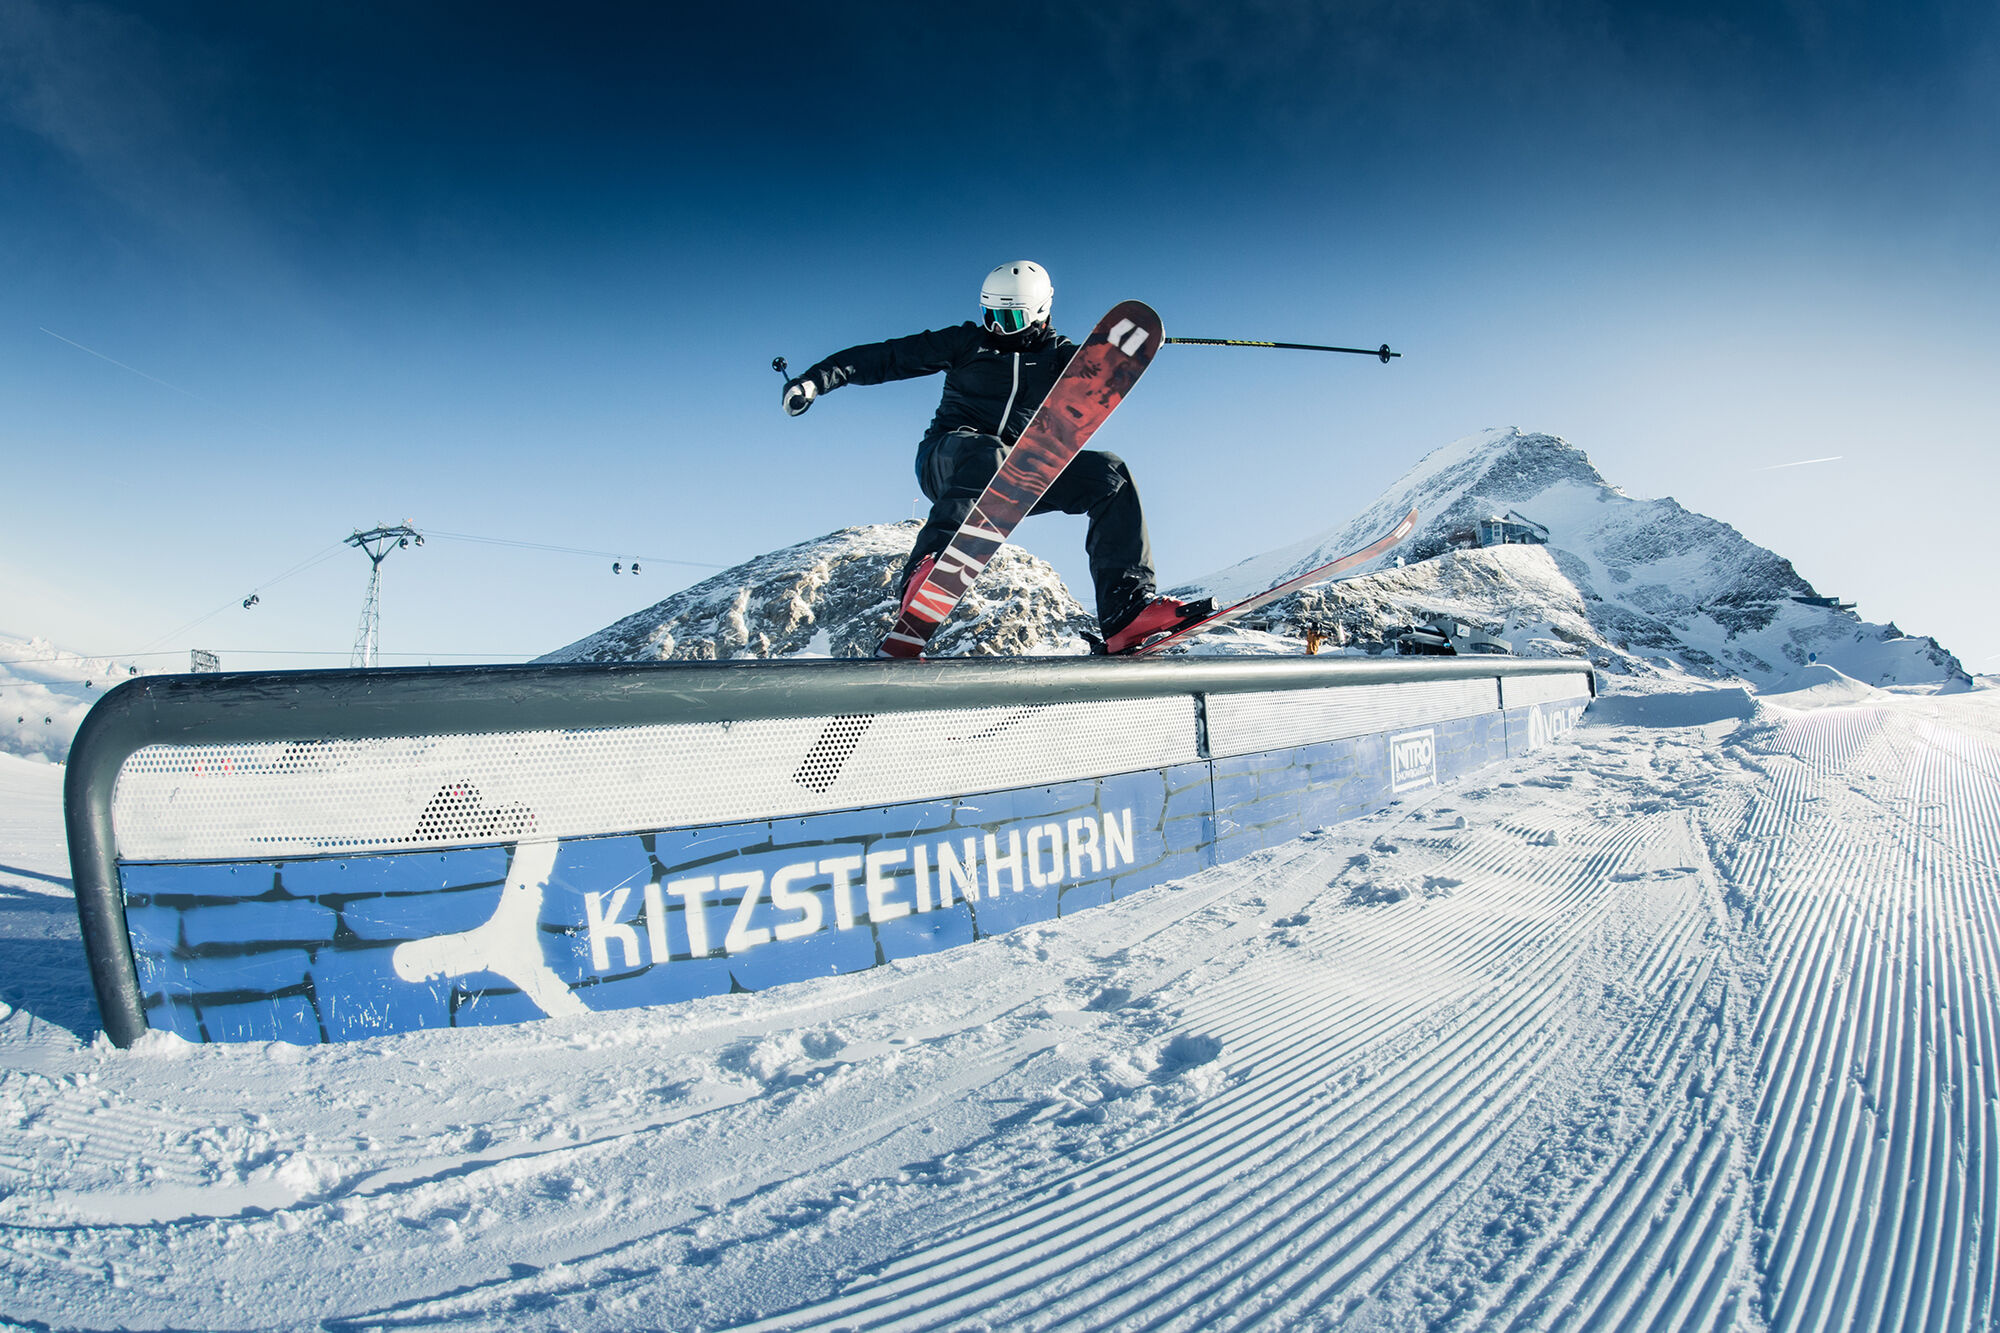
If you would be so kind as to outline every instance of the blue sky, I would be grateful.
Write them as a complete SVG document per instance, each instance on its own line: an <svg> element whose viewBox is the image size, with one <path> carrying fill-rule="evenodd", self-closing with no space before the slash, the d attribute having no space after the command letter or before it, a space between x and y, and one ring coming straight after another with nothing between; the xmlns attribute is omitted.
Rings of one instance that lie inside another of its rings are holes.
<svg viewBox="0 0 2000 1333"><path fill-rule="evenodd" d="M1200 4L950 6L756 6L737 19L650 5L89 5L0 0L0 469L9 534L0 545L0 629L103 655L218 647L231 667L344 663L361 603L367 562L338 540L373 523L655 557L635 579L600 558L442 539L385 566L385 661L523 657L567 643L723 565L842 526L912 514L911 452L936 400L935 381L842 391L796 422L778 412L774 354L801 367L842 346L972 318L979 279L995 262L1032 256L1055 275L1058 325L1079 334L1116 299L1146 298L1176 334L1396 345L1402 361L1173 348L1099 439L1134 465L1168 583L1335 526L1436 445L1494 424L1562 434L1633 495L1672 495L1792 559L1814 584L1951 647L1975 670L2000 670L1990 532L2000 400L2000 23L1990 5ZM1017 535L1084 586L1079 523L1042 518Z"/></svg>

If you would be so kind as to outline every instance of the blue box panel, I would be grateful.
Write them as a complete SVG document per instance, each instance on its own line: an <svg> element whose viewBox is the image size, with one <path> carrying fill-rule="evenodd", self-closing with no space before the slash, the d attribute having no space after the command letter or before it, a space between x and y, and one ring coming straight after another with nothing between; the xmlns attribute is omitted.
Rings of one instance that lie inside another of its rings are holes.
<svg viewBox="0 0 2000 1333"><path fill-rule="evenodd" d="M465 1027L508 1025L532 1021L546 1016L541 1007L521 991L501 988L481 991L460 992L453 996L448 1008L449 1025Z"/></svg>
<svg viewBox="0 0 2000 1333"><path fill-rule="evenodd" d="M319 1020L306 996L295 995L236 1003L212 1002L198 1006L198 1020L204 1039L214 1041L280 1041L292 1044L316 1044L321 1041Z"/></svg>
<svg viewBox="0 0 2000 1333"><path fill-rule="evenodd" d="M450 886L426 892L374 895L344 904L336 911L341 927L358 940L397 944L449 932L468 919L483 920L491 916L499 901L505 880L497 880L489 884L467 887Z"/></svg>
<svg viewBox="0 0 2000 1333"><path fill-rule="evenodd" d="M517 1022L543 1016L664 1003L868 969L1105 904L1408 796L1566 729L1580 710L1540 705L1413 729L1100 779L789 818L552 842L291 861L122 865L128 922L149 1023L194 1040L344 1040L429 1027Z"/></svg>
<svg viewBox="0 0 2000 1333"><path fill-rule="evenodd" d="M304 1030L336 1041L415 1028L666 1002L869 968L1109 901L1116 885L1199 869L1187 852L1205 843L1206 810L1175 819L1172 850L1164 814L1174 793L1207 794L1207 767L1199 764L1098 780L790 819L538 844L265 863L129 864L122 868L137 964L155 1023L196 1039L298 1039Z"/></svg>
<svg viewBox="0 0 2000 1333"><path fill-rule="evenodd" d="M199 953L189 952L176 963L182 970L184 988L191 994L205 996L239 994L262 995L299 986L311 965L313 951L298 946L237 952L218 950Z"/></svg>
<svg viewBox="0 0 2000 1333"><path fill-rule="evenodd" d="M1577 725L1589 701L1582 697L1563 701L1525 706L1506 710L1500 723L1504 728L1505 754L1510 755L1526 754L1566 734Z"/></svg>
<svg viewBox="0 0 2000 1333"><path fill-rule="evenodd" d="M262 942L331 942L335 933L337 915L331 909L310 901L273 897L206 906L204 910L184 914L184 938L189 947L199 950L203 945Z"/></svg>

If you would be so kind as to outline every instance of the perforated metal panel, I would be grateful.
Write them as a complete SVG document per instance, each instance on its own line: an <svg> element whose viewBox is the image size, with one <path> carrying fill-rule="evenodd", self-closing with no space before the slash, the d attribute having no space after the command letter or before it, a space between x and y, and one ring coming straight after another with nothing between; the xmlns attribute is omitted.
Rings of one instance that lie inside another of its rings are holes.
<svg viewBox="0 0 2000 1333"><path fill-rule="evenodd" d="M1495 679L1483 678L1212 695L1207 701L1210 748L1213 757L1223 758L1386 731L1491 711L1499 706Z"/></svg>
<svg viewBox="0 0 2000 1333"><path fill-rule="evenodd" d="M1581 672L1572 674L1501 677L1501 697L1505 708L1517 708L1535 704L1590 697L1589 677Z"/></svg>
<svg viewBox="0 0 2000 1333"><path fill-rule="evenodd" d="M867 715L392 739L191 746L152 745L132 753L120 770L113 800L118 854L128 860L221 859L477 844L521 837L574 837L786 816L1097 777L1197 761L1193 698L1173 697Z"/></svg>

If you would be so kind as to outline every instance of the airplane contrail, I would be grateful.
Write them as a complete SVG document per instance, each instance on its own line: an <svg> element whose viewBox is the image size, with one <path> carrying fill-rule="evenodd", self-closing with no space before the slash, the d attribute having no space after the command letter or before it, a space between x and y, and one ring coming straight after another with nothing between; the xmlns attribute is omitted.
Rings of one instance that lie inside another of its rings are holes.
<svg viewBox="0 0 2000 1333"><path fill-rule="evenodd" d="M1831 457L1818 458L1768 466L1754 470L1774 470L1834 461L1841 461L1845 456L1829 456Z"/></svg>
<svg viewBox="0 0 2000 1333"><path fill-rule="evenodd" d="M41 331L56 339L147 380L197 401L201 401L198 395L125 364L44 327L38 326Z"/></svg>

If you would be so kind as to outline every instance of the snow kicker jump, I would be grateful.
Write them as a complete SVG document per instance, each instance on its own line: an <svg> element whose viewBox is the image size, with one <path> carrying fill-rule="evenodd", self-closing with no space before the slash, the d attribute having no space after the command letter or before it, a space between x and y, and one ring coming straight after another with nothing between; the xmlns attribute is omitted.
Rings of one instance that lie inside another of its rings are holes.
<svg viewBox="0 0 2000 1333"><path fill-rule="evenodd" d="M1074 913L1235 858L1533 748L1573 726L1595 689L1581 662L1344 659L726 662L270 673L138 678L109 693L83 723L67 766L66 815L80 919L107 1033L122 1045L155 1027L195 1040L338 1041L428 1027L501 1023L674 1001L860 970Z"/></svg>

